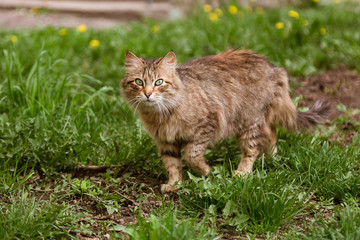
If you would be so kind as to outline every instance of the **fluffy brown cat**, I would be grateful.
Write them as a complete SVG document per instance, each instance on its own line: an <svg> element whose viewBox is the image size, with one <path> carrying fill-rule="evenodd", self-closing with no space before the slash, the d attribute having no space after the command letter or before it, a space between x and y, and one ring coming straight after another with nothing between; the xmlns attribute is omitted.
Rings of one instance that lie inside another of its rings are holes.
<svg viewBox="0 0 360 240"><path fill-rule="evenodd" d="M162 191L176 191L175 183L180 183L182 179L182 163L181 150L184 149L184 159L188 166L199 173L205 175L209 174L210 168L203 156L205 149L219 141L232 136L237 138L241 147L242 158L236 171L235 175L243 175L251 172L254 163L259 153L269 151L276 154L276 125L292 131L297 131L323 122L329 113L330 105L323 101L316 101L308 112L299 112L294 105L289 95L288 77L286 71L271 64L264 57L245 50L229 50L217 55L204 57L192 60L182 65L177 66L175 52L169 52L166 56L153 60L144 60L127 51L125 59L126 73L121 83L123 98L138 112L147 131L155 141L159 150L169 178L168 183L161 186Z"/></svg>

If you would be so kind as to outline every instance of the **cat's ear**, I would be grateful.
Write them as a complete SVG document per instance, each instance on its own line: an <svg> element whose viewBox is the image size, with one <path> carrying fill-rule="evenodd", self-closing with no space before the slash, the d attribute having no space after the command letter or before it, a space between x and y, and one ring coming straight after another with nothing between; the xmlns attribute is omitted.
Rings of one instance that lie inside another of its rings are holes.
<svg viewBox="0 0 360 240"><path fill-rule="evenodd" d="M144 60L140 58L139 58L134 54L129 51L127 51L125 57L125 64L126 68L129 68L139 66L139 65L144 63Z"/></svg>
<svg viewBox="0 0 360 240"><path fill-rule="evenodd" d="M176 56L174 52L173 51L169 51L171 52L167 53L164 57L160 59L159 63L164 64L167 66L174 67L176 67Z"/></svg>

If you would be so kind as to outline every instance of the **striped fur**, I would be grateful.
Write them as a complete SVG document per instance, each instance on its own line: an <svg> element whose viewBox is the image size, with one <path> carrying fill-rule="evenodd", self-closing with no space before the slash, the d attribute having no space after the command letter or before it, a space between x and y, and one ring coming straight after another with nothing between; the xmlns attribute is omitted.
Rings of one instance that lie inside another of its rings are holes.
<svg viewBox="0 0 360 240"><path fill-rule="evenodd" d="M181 169L182 165L181 150L184 149L184 159L188 166L206 176L210 169L203 156L205 149L218 141L231 136L236 137L239 141L242 153L242 159L236 172L237 176L251 172L255 160L259 153L269 151L276 153L276 127L280 126L291 131L297 131L324 122L329 112L329 103L318 100L308 112L299 112L294 105L289 95L288 77L286 71L271 64L264 57L245 50L230 50L219 54L192 60L182 65L176 66L176 55L171 51L164 57L153 60L147 60L137 57L128 51L125 59L126 73L121 83L123 98L138 112L147 131L156 142L169 177L169 183L162 186L162 191L173 191L177 189L171 186L182 179ZM136 84L135 79L140 79L145 83L141 86ZM157 87L154 83L159 79L163 79L163 83ZM151 96L147 99L146 94Z"/></svg>

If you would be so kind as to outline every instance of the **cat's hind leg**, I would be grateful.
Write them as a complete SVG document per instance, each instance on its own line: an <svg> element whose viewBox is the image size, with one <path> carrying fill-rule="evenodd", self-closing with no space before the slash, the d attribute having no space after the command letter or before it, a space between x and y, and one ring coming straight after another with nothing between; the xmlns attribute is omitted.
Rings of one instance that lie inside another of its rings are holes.
<svg viewBox="0 0 360 240"><path fill-rule="evenodd" d="M206 162L205 157L204 159L203 155L208 144L209 140L205 139L201 139L197 140L193 141L195 142L188 143L185 147L184 152L185 156L184 157L186 162L188 166L197 172L201 174L207 176L210 171L210 167Z"/></svg>
<svg viewBox="0 0 360 240"><path fill-rule="evenodd" d="M272 153L276 152L276 132L275 128L270 127L265 123L260 124L256 124L241 133L238 137L241 147L242 157L237 169L235 172L235 175L244 175L251 172L255 161L260 152L266 152L270 150Z"/></svg>
<svg viewBox="0 0 360 240"><path fill-rule="evenodd" d="M277 147L276 145L277 141L277 137L276 130L275 126L271 126L270 128L269 126L269 132L267 132L268 138L269 138L269 142L270 144L268 149L270 154L273 156L275 156L277 153Z"/></svg>

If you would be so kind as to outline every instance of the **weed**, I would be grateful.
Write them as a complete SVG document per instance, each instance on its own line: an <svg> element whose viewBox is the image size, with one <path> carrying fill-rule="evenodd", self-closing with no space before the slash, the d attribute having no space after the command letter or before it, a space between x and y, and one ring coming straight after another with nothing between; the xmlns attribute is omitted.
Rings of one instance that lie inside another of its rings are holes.
<svg viewBox="0 0 360 240"><path fill-rule="evenodd" d="M163 214L159 214L151 213L148 217L144 218L140 215L137 216L138 224L135 226L129 226L122 231L129 235L130 239L137 240L146 239L153 240L160 239L169 240L204 239L219 239L219 237L216 237L216 233L212 228L208 228L207 219L205 216L200 222L197 222L197 218L189 218L185 220L178 220L178 214L177 210L173 210L169 207Z"/></svg>

